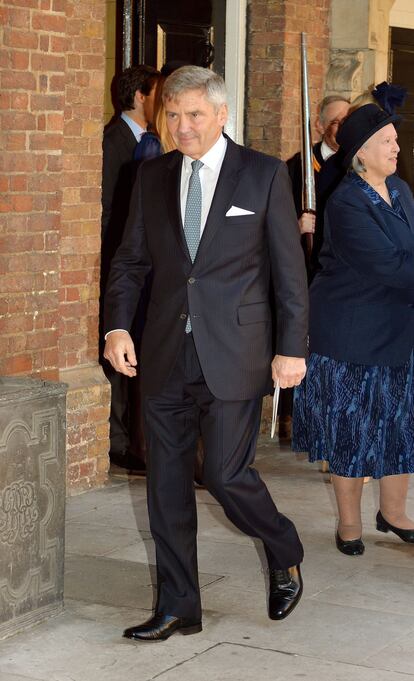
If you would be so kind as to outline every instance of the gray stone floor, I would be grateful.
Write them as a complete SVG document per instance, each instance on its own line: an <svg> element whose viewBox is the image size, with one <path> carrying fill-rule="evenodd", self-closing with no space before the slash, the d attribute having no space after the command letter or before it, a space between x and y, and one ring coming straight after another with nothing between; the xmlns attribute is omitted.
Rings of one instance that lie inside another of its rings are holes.
<svg viewBox="0 0 414 681"><path fill-rule="evenodd" d="M374 523L379 488L372 480L365 486L363 504L365 556L352 558L341 555L334 546L335 515L332 489L327 475L307 463L305 459L264 441L258 450L257 465L280 509L295 520L305 547L304 596L296 611L284 622L271 622L266 615L265 577L259 548L231 526L212 497L204 490L197 491L199 520L199 558L204 612L203 633L190 637L174 636L164 643L138 644L121 638L122 629L149 617L153 601L154 551L148 527L144 481L113 477L105 489L86 493L68 501L65 610L63 614L0 643L0 681L208 681L290 681L301 679L308 681L414 681L414 546L404 544L394 535L377 533ZM410 489L409 509L414 517L414 485Z"/></svg>

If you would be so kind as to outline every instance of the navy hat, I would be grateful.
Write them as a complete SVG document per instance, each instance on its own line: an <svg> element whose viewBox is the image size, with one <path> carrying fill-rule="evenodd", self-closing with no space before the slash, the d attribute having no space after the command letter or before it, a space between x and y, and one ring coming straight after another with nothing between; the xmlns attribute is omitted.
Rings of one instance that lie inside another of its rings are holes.
<svg viewBox="0 0 414 681"><path fill-rule="evenodd" d="M390 114L381 109L376 104L367 104L358 108L345 118L336 136L336 140L344 156L343 165L348 168L350 165L353 157L363 144L375 133L385 126L391 123L397 124L401 122L401 116L394 114Z"/></svg>

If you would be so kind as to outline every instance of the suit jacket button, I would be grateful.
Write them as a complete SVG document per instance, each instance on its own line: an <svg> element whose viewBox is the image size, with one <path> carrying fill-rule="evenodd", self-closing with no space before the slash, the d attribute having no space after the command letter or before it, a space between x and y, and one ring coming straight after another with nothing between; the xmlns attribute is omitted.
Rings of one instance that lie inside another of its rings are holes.
<svg viewBox="0 0 414 681"><path fill-rule="evenodd" d="M196 280L194 277L190 277L188 280L189 285L190 284L194 284Z"/></svg>
<svg viewBox="0 0 414 681"><path fill-rule="evenodd" d="M187 318L187 315L183 313L181 314L180 315L180 319L184 320L185 319Z"/></svg>

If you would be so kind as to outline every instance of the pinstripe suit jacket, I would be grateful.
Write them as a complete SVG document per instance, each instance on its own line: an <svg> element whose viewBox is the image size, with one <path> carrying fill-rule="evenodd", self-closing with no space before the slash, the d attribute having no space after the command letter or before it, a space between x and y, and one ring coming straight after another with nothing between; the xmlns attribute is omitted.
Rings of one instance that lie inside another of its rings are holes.
<svg viewBox="0 0 414 681"><path fill-rule="evenodd" d="M307 292L306 275L290 182L285 164L276 159L238 145L228 139L227 148L211 207L195 261L191 262L184 235L180 207L180 181L182 154L176 151L144 163L139 170L133 193L130 212L122 243L114 259L106 297L106 331L117 328L129 329L146 275L151 270L153 276L152 289L142 343L140 365L143 393L149 395L160 392L179 354L185 331L187 313L191 315L193 337L207 385L216 397L223 400L245 400L265 395L272 387L270 365L274 353L304 358L306 351L307 323ZM232 205L249 210L253 214L230 217L225 215ZM272 329L271 288L275 299L276 329Z"/></svg>

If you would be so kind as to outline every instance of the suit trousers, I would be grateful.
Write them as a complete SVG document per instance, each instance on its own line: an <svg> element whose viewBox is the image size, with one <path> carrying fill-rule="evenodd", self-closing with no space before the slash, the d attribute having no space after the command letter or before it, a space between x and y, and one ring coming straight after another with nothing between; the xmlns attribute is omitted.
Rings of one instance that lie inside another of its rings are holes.
<svg viewBox="0 0 414 681"><path fill-rule="evenodd" d="M205 453L203 481L208 490L221 504L228 518L242 531L263 541L270 568L284 569L302 562L303 549L293 523L278 511L265 485L252 465L254 458L261 417L261 398L244 401L221 401L209 391L203 376L191 332L185 336L179 356L161 394L144 398L144 414L148 452L147 467L148 502L150 526L156 549L158 601L157 611L181 617L200 618L201 613L196 544L197 522L195 492L193 479L198 437L201 433Z"/></svg>

